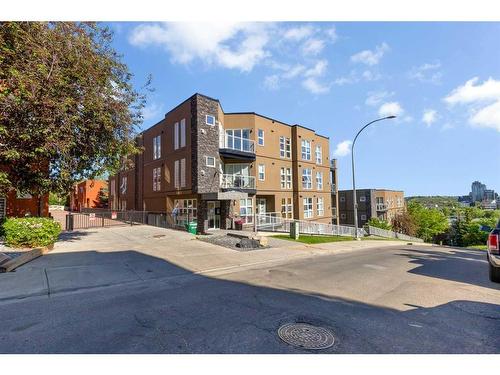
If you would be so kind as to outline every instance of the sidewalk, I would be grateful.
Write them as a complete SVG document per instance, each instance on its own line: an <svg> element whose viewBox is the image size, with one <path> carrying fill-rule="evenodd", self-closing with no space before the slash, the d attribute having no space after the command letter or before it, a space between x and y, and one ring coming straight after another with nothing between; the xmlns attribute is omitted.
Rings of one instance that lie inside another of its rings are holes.
<svg viewBox="0 0 500 375"><path fill-rule="evenodd" d="M58 293L137 282L203 274L213 276L223 274L239 268L285 263L314 256L328 255L382 246L407 246L405 242L380 240L339 242L309 245L283 240L281 247L243 252L233 250L198 240L190 233L148 226L101 228L66 234L50 253L27 264L10 273L0 274L0 302L33 296L48 296Z"/></svg>

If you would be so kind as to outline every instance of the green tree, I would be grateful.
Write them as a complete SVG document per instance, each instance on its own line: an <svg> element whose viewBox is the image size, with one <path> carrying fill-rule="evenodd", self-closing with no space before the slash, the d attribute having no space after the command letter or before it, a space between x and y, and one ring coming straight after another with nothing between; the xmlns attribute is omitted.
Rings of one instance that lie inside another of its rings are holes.
<svg viewBox="0 0 500 375"><path fill-rule="evenodd" d="M382 220L379 219L374 217L375 218L370 218L370 220L366 223L369 225L373 227L374 227L387 230L392 230L392 228L390 224L386 221Z"/></svg>
<svg viewBox="0 0 500 375"><path fill-rule="evenodd" d="M102 187L99 191L97 198L97 201L95 202L99 208L107 208L108 206L109 197L108 193L108 189L104 187Z"/></svg>
<svg viewBox="0 0 500 375"><path fill-rule="evenodd" d="M432 239L437 235L445 232L448 227L448 220L440 210L432 208L426 208L416 202L408 202L408 211L416 225L416 236L421 238L428 242L433 240Z"/></svg>
<svg viewBox="0 0 500 375"><path fill-rule="evenodd" d="M94 177L106 171L116 172L125 156L138 152L134 142L137 126L142 120L141 111L145 103L145 93L135 91L131 82L132 76L118 54L112 47L112 33L107 28L94 23L51 22L0 22L0 145L0 164L10 168L0 168L0 193L15 187L18 191L36 194L50 192L67 193L75 182ZM147 81L144 90L150 88Z"/></svg>

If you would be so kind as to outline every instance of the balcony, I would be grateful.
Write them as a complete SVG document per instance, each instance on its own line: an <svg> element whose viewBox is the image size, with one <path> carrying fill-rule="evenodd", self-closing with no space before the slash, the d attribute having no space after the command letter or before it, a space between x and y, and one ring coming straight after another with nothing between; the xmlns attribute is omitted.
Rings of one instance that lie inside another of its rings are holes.
<svg viewBox="0 0 500 375"><path fill-rule="evenodd" d="M240 175L230 174L222 174L221 177L221 182L220 186L221 190L229 190L246 191L250 193L255 193L256 189L255 184L255 177L253 176Z"/></svg>
<svg viewBox="0 0 500 375"><path fill-rule="evenodd" d="M254 140L249 139L236 136L228 134L222 134L220 138L219 151L220 155L227 158L234 159L251 160L255 160L255 144Z"/></svg>
<svg viewBox="0 0 500 375"><path fill-rule="evenodd" d="M387 208L387 204L381 203L377 203L376 206L376 211L387 211L388 207Z"/></svg>

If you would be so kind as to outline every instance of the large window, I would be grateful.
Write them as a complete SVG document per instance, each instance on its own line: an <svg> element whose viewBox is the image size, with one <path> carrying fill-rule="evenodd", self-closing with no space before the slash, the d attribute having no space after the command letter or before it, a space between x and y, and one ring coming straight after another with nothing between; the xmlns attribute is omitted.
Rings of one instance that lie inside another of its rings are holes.
<svg viewBox="0 0 500 375"><path fill-rule="evenodd" d="M293 209L292 198L290 197L288 198L282 198L281 201L281 213L283 218L292 219L293 217Z"/></svg>
<svg viewBox="0 0 500 375"><path fill-rule="evenodd" d="M260 181L264 181L265 179L265 165L263 164L259 164L258 167L258 177Z"/></svg>
<svg viewBox="0 0 500 375"><path fill-rule="evenodd" d="M159 167L155 168L153 168L153 191L160 191L161 189L161 168Z"/></svg>
<svg viewBox="0 0 500 375"><path fill-rule="evenodd" d="M312 218L313 216L313 198L303 198L303 202L304 218Z"/></svg>
<svg viewBox="0 0 500 375"><path fill-rule="evenodd" d="M322 197L318 197L317 200L317 216L324 216L324 198Z"/></svg>
<svg viewBox="0 0 500 375"><path fill-rule="evenodd" d="M283 158L291 158L291 142L290 138L284 137L285 136L280 136L280 157Z"/></svg>
<svg viewBox="0 0 500 375"><path fill-rule="evenodd" d="M153 159L159 159L161 156L161 135L160 135L153 137Z"/></svg>
<svg viewBox="0 0 500 375"><path fill-rule="evenodd" d="M319 145L317 145L315 151L316 160L316 164L322 164L322 147Z"/></svg>
<svg viewBox="0 0 500 375"><path fill-rule="evenodd" d="M316 186L317 190L323 190L323 173L321 172L316 172Z"/></svg>
<svg viewBox="0 0 500 375"><path fill-rule="evenodd" d="M301 143L301 148L302 160L311 160L311 142L307 140L302 140Z"/></svg>
<svg viewBox="0 0 500 375"><path fill-rule="evenodd" d="M264 146L264 130L262 129L258 129L258 145L263 146Z"/></svg>
<svg viewBox="0 0 500 375"><path fill-rule="evenodd" d="M234 175L238 175L249 176L249 171L250 165L248 164L239 163L237 164L225 164L224 167L224 172L225 174Z"/></svg>
<svg viewBox="0 0 500 375"><path fill-rule="evenodd" d="M303 189L312 189L312 170L307 168L304 168L302 172L302 185Z"/></svg>
<svg viewBox="0 0 500 375"><path fill-rule="evenodd" d="M121 194L125 194L127 191L127 176L123 176L122 179L120 187L120 190Z"/></svg>
<svg viewBox="0 0 500 375"><path fill-rule="evenodd" d="M186 123L185 119L182 119L180 123L176 122L174 125L174 149L176 150L178 149L186 146Z"/></svg>
<svg viewBox="0 0 500 375"><path fill-rule="evenodd" d="M197 199L181 199L174 201L174 205L178 210L177 216L178 215L177 219L183 221L187 221L197 217Z"/></svg>
<svg viewBox="0 0 500 375"><path fill-rule="evenodd" d="M286 168L282 167L280 170L280 181L281 189L291 189L292 187L292 179L291 168Z"/></svg>
<svg viewBox="0 0 500 375"><path fill-rule="evenodd" d="M251 198L247 198L243 199L240 199L240 216L244 223L252 223L253 221L253 203Z"/></svg>
<svg viewBox="0 0 500 375"><path fill-rule="evenodd" d="M250 129L228 129L224 132L226 133L225 147L231 149L248 152L254 152L253 141L249 139L250 137Z"/></svg>

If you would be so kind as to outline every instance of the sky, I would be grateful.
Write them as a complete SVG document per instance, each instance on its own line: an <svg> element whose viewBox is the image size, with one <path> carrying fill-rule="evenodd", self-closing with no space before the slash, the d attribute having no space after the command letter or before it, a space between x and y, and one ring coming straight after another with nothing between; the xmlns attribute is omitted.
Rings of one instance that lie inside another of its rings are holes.
<svg viewBox="0 0 500 375"><path fill-rule="evenodd" d="M413 23L394 22L228 23L223 21L216 23L109 23L115 34L114 45L134 76L133 81L138 91L151 73L155 91L149 95L144 114L144 130L160 120L167 111L197 92L219 99L225 112L255 112L291 124L300 124L330 138L330 157L338 159L339 189L351 189L351 143L358 130L371 120L394 114L397 119L380 121L370 126L359 136L355 146L356 188L385 188L405 191L405 195L468 195L472 181L478 180L497 191L500 187L500 23L467 23L435 22Z"/></svg>

